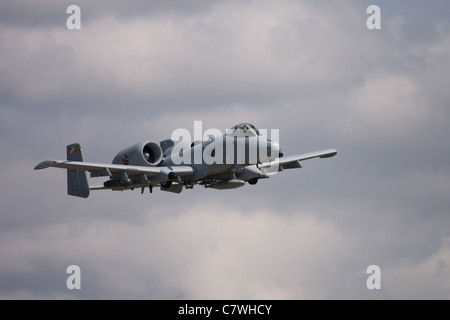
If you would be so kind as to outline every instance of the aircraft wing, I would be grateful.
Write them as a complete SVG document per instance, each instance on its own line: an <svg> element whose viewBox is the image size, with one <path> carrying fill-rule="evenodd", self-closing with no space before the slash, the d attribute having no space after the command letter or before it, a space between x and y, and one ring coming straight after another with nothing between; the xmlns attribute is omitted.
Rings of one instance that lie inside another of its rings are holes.
<svg viewBox="0 0 450 320"><path fill-rule="evenodd" d="M91 177L109 176L124 173L131 176L134 175L145 174L149 177L155 177L161 174L166 174L170 172L173 172L181 176L194 174L194 170L191 166L155 167L136 166L128 165L106 164L74 161L48 160L39 163L34 169L37 170L52 167L84 171L90 172Z"/></svg>
<svg viewBox="0 0 450 320"><path fill-rule="evenodd" d="M337 154L337 150L333 149L327 149L327 150L305 153L297 155L279 158L271 162L265 163L258 166L260 169L264 169L269 168L274 165L279 165L279 171L284 169L301 168L300 161L306 160L314 158L327 158L335 156Z"/></svg>

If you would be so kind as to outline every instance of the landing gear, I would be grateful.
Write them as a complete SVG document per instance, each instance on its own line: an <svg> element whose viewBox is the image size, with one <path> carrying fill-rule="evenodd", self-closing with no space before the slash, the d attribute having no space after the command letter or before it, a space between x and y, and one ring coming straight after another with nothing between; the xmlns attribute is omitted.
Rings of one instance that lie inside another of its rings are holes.
<svg viewBox="0 0 450 320"><path fill-rule="evenodd" d="M149 185L149 192L152 193L153 187L152 185ZM141 194L143 194L145 189L144 185L141 189Z"/></svg>
<svg viewBox="0 0 450 320"><path fill-rule="evenodd" d="M194 188L194 184L191 182L184 182L184 185L186 189L192 189Z"/></svg>
<svg viewBox="0 0 450 320"><path fill-rule="evenodd" d="M165 182L161 182L161 186L166 189L170 188L172 184L172 181L167 181Z"/></svg>
<svg viewBox="0 0 450 320"><path fill-rule="evenodd" d="M251 178L253 179L249 179L248 182L250 185L254 185L258 182L258 178Z"/></svg>

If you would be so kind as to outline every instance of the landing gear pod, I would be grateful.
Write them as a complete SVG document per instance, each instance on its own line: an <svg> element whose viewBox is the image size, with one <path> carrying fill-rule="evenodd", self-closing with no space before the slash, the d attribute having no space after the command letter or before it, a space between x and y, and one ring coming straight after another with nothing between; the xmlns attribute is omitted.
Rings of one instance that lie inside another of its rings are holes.
<svg viewBox="0 0 450 320"><path fill-rule="evenodd" d="M241 187L245 185L245 181L237 179L230 179L232 180L224 181L220 181L211 184L211 188L220 190L233 189Z"/></svg>

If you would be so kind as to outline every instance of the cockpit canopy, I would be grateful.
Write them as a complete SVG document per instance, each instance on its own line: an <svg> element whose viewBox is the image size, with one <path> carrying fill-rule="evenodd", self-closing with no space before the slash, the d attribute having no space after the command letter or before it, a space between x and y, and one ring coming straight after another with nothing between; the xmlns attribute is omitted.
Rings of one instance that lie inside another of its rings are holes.
<svg viewBox="0 0 450 320"><path fill-rule="evenodd" d="M226 135L230 136L245 137L259 136L260 134L257 128L251 124L249 123L242 123L233 127L227 131Z"/></svg>

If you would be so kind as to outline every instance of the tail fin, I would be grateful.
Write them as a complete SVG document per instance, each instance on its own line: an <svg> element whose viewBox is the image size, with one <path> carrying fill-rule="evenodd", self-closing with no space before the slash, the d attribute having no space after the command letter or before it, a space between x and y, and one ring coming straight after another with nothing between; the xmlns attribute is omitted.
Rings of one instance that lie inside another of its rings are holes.
<svg viewBox="0 0 450 320"><path fill-rule="evenodd" d="M87 180L86 172L79 170L67 169L68 194L74 196L86 198L89 196L89 186ZM82 153L82 149L79 143L75 143L67 146L67 161L76 161L83 162Z"/></svg>

